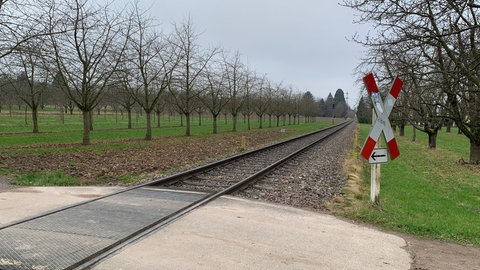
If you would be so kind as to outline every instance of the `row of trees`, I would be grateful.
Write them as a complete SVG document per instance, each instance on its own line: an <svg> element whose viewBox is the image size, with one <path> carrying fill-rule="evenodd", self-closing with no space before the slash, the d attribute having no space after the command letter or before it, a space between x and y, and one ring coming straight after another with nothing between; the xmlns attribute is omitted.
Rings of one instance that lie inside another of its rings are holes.
<svg viewBox="0 0 480 270"><path fill-rule="evenodd" d="M363 23L369 23L377 32L363 39L355 37L356 41L365 45L369 51L360 68L364 74L373 69L384 90L388 90L395 76L399 76L404 82L404 86L391 117L401 128L408 122L418 129L428 134L430 147L435 147L437 131L443 126L455 123L463 134L470 140L470 163L480 163L480 100L480 44L479 40L480 30L479 20L480 16L480 5L473 0L466 1L454 0L445 1L399 0L384 1L380 0L345 0L343 4L356 10L360 14L359 21Z"/></svg>
<svg viewBox="0 0 480 270"><path fill-rule="evenodd" d="M343 91L337 91L335 98L329 97L326 102L315 100L310 92L302 93L278 83L271 82L266 76L257 74L242 63L238 52L231 55L217 48L205 49L199 46L198 36L189 18L180 24L174 24L172 33L164 34L156 27L154 18L149 17L135 2L130 9L118 13L111 5L103 5L85 0L45 0L30 3L23 1L0 2L0 25L3 36L9 36L8 42L0 40L1 48L0 58L2 69L0 101L19 99L31 108L33 120L33 132L39 132L37 115L40 106L49 104L62 106L72 112L76 106L83 114L83 144L89 144L92 127L92 116L94 109L107 106L125 110L131 120L131 111L138 106L145 112L147 124L145 140L150 140L152 136L152 113L160 114L167 109L173 109L186 118L186 135L190 135L191 114L207 111L213 118L213 133L217 132L217 117L222 113L228 113L233 119L233 131L235 131L238 115L248 118L255 114L259 119L276 117L278 124L280 117L288 117L289 123L297 123L300 115L310 118L317 116L329 116L335 112L337 116L344 117L348 108L343 97Z"/></svg>

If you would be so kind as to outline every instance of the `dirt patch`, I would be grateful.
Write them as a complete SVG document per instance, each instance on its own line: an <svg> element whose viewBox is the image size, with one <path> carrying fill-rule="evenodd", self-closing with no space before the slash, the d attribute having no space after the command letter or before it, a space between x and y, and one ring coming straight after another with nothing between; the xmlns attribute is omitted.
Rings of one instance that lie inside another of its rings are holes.
<svg viewBox="0 0 480 270"><path fill-rule="evenodd" d="M126 140L121 143L129 144L129 147L118 149L73 152L65 151L58 151L46 153L8 154L2 154L0 158L0 168L16 171L21 174L32 172L61 171L65 174L81 179L82 185L102 185L106 184L113 185L118 185L123 183L122 179L126 177L145 177L198 164L205 163L219 157L233 154L241 150L245 143L241 140L243 135L249 147L254 147L280 139L282 133L273 131L257 132L245 136L240 133L235 133L199 139L190 137L176 137L158 138L148 142L136 140ZM71 148L73 145L45 145L44 148L52 148L56 149Z"/></svg>
<svg viewBox="0 0 480 270"><path fill-rule="evenodd" d="M72 196L83 198L96 198L101 196L102 195L94 194L77 194L79 195L74 195Z"/></svg>
<svg viewBox="0 0 480 270"><path fill-rule="evenodd" d="M11 179L7 177L0 177L0 192L11 191L16 190L20 188L19 186L11 185L10 183Z"/></svg>
<svg viewBox="0 0 480 270"><path fill-rule="evenodd" d="M480 248L475 246L462 245L435 240L430 240L408 235L400 235L407 243L407 249L411 252L414 262L411 269L416 270L448 270L455 269L478 270L480 269Z"/></svg>

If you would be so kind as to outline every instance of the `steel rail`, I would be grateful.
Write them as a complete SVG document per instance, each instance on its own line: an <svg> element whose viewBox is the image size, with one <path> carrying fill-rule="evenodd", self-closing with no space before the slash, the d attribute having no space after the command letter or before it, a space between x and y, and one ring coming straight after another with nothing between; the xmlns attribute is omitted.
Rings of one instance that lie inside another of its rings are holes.
<svg viewBox="0 0 480 270"><path fill-rule="evenodd" d="M174 213L165 219L164 219L140 232L138 232L133 236L119 243L114 247L99 254L90 260L85 262L74 270L88 269L110 256L129 244L137 242L145 238L149 235L170 224L192 211L222 196L233 192L259 179L275 169L282 164L304 152L342 130L349 125L352 121L348 121L338 125L321 130L320 133L339 126L339 129L309 144L281 159L260 171L220 191L215 192L192 204ZM174 181L179 178L196 174L220 165L259 151L266 148L262 148L245 154L237 155L233 158L229 158L210 164L189 171L185 173L181 173L161 180L151 182L142 186L154 186L160 184L168 183ZM318 131L297 137L287 141L291 141L318 133ZM269 148L274 146L269 146Z"/></svg>
<svg viewBox="0 0 480 270"><path fill-rule="evenodd" d="M323 129L298 136L273 144L260 148L252 150L242 153L230 156L224 159L212 162L192 169L187 171L178 173L165 178L163 178L146 183L142 186L163 185L168 184L176 181L179 179L185 178L204 172L231 162L243 158L277 147L288 144L294 141L297 141L303 138L310 137L313 135L325 132L331 129L339 127L345 127L353 121L347 121L342 123L332 126L324 128Z"/></svg>

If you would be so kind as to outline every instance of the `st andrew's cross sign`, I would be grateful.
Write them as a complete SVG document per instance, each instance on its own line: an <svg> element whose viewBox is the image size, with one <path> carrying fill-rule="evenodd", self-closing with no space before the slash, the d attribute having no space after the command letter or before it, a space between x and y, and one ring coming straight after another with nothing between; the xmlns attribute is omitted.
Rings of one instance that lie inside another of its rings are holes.
<svg viewBox="0 0 480 270"><path fill-rule="evenodd" d="M369 134L369 136L365 142L361 152L361 155L368 160L372 157L372 153L375 154L374 150L381 133L383 133L389 149L391 160L397 158L400 154L389 119L388 118L391 112L403 85L403 82L398 77L395 79L390 91L385 100L385 103L383 102L376 84L375 79L372 72L363 78L365 84L372 102L377 117Z"/></svg>

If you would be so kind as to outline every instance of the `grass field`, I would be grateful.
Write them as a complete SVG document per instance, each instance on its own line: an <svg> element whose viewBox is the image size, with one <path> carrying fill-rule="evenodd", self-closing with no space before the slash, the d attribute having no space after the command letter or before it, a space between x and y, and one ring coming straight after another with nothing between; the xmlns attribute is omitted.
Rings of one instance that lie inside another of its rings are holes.
<svg viewBox="0 0 480 270"><path fill-rule="evenodd" d="M373 206L369 203L370 167L365 160L364 164L365 194L355 197L361 201L361 207L349 212L348 216L363 221L380 225L386 228L401 232L434 238L472 244L480 245L480 167L471 165L461 165L458 161L462 158L468 161L469 153L469 142L467 138L458 134L454 129L450 134L443 131L438 135L437 149L428 149L428 136L417 131L417 140L413 143L411 127L407 129L405 137L396 136L401 153L400 157L381 166L381 180L380 207ZM361 125L359 143L361 147L370 129L370 125Z"/></svg>
<svg viewBox="0 0 480 270"><path fill-rule="evenodd" d="M278 127L273 120L271 129L267 119L263 124L264 128L258 129L258 119L251 119L251 131L241 117L238 122L237 132L231 132L233 119L221 117L218 122L218 134L212 134L212 120L204 115L201 126L197 115L192 119L191 136L185 136L185 127L181 126L179 116L161 116L161 127L152 127L153 139L145 142L145 117L140 115L134 115L133 129L127 129L127 117L111 113L94 114L94 129L91 133L91 145L85 146L81 144L83 128L82 117L78 111L73 115L64 115L62 120L57 111L47 110L40 113L40 133L35 134L31 132L31 124L28 117L26 122L21 110L11 113L7 111L0 112L0 176L16 179L14 183L21 185L65 185L112 184L139 181L151 175L179 169L185 166L205 162L209 160L236 153L245 149L303 134L331 125L331 119L306 124L302 119L299 125L288 125L288 121Z"/></svg>
<svg viewBox="0 0 480 270"><path fill-rule="evenodd" d="M68 114L61 115L58 111L48 110L39 112L39 134L33 134L31 116L29 112L26 118L23 111L15 111L11 113L7 110L3 110L0 114L0 147L17 146L26 146L38 144L62 144L81 143L82 139L83 125L81 113L77 111L72 115ZM127 129L127 116L112 112L105 113L102 111L100 115L94 113L94 129L91 133L91 142L107 141L127 139L141 139L145 137L146 129L145 116L132 113L132 129ZM153 137L166 136L181 136L185 134L185 127L181 125L181 120L179 116L161 115L161 128L156 128L157 120L152 117ZM191 123L191 135L196 136L209 136L212 132L212 119L205 113L202 117L200 126L198 115L193 116ZM319 124L326 127L330 122L323 122L297 125L288 125L288 120L285 124L301 133L318 129ZM219 133L228 132L232 129L232 118L218 117L217 124ZM247 131L247 124L241 116L237 123L237 131ZM251 118L251 128L254 132L260 124L256 118ZM263 124L264 129L268 129L269 124L268 119L264 119ZM272 119L272 127L277 128L275 119ZM285 127L281 120L279 129Z"/></svg>

